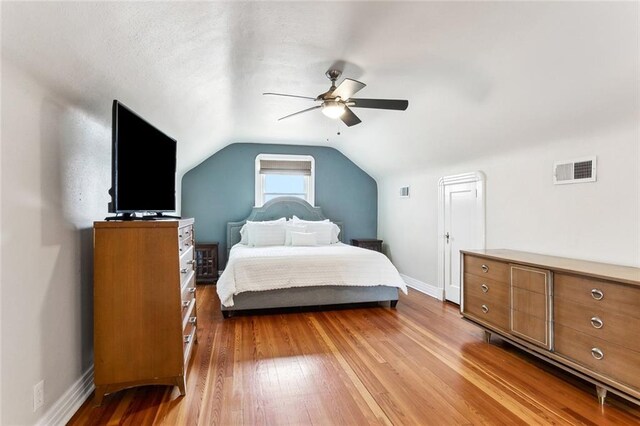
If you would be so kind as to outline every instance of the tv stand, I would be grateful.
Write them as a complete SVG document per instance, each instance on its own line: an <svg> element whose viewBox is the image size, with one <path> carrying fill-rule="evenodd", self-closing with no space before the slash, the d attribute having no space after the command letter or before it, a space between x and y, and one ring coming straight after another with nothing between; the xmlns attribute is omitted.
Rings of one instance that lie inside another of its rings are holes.
<svg viewBox="0 0 640 426"><path fill-rule="evenodd" d="M127 221L140 220L143 218L137 217L135 213L123 213L121 214L116 214L116 216L108 217L105 218L105 221Z"/></svg>
<svg viewBox="0 0 640 426"><path fill-rule="evenodd" d="M143 216L140 218L143 220L152 220L171 219L181 219L181 217L180 216L170 215L165 215L161 212L157 212L153 215Z"/></svg>
<svg viewBox="0 0 640 426"><path fill-rule="evenodd" d="M165 215L161 212L157 212L151 215L146 215L137 216L136 213L128 213L116 214L116 216L109 217L105 218L105 221L148 221L168 219L181 219L180 216L169 215Z"/></svg>

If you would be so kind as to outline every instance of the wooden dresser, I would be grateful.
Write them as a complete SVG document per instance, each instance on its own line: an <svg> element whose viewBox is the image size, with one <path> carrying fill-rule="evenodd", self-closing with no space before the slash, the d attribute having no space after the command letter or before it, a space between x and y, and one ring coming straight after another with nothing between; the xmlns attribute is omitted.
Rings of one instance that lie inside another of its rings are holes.
<svg viewBox="0 0 640 426"><path fill-rule="evenodd" d="M640 404L640 268L627 267L507 250L479 250L475 251L462 251L462 290L461 311L463 316L485 329L485 339L488 343L492 333L496 333L514 345L595 384L600 403L604 403L607 390Z"/></svg>
<svg viewBox="0 0 640 426"><path fill-rule="evenodd" d="M99 405L105 395L125 388L142 385L163 384L178 386L181 394L185 394L186 369L196 337L196 302L193 219L178 220L94 222L94 357L95 403Z"/></svg>

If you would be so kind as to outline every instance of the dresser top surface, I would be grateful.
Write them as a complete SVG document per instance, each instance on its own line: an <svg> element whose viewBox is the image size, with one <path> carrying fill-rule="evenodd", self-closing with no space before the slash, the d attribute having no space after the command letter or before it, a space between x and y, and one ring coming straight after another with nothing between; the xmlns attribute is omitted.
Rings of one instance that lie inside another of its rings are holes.
<svg viewBox="0 0 640 426"><path fill-rule="evenodd" d="M640 268L589 261L526 252L503 249L485 249L483 250L461 250L462 253L479 256L492 259L522 264L549 269L560 272L576 273L592 277L621 282L633 285L640 286Z"/></svg>
<svg viewBox="0 0 640 426"><path fill-rule="evenodd" d="M113 221L98 221L94 222L94 228L176 228L194 224L194 218L185 218L179 220L173 219L151 220L139 220L121 221L117 220Z"/></svg>

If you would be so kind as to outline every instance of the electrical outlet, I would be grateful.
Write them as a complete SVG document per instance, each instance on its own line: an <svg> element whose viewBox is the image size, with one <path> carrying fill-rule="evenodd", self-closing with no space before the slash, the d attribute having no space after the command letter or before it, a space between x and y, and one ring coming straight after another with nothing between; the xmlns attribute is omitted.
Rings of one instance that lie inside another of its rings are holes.
<svg viewBox="0 0 640 426"><path fill-rule="evenodd" d="M33 386L33 411L35 412L44 405L44 380L40 381L40 382Z"/></svg>

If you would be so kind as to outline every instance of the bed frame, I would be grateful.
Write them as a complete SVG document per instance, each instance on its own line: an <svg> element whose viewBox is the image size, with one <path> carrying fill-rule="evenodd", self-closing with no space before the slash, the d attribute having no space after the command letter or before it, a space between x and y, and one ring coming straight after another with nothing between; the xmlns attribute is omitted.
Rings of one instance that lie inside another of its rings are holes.
<svg viewBox="0 0 640 426"><path fill-rule="evenodd" d="M361 287L337 286L316 286L312 287L300 287L263 291L244 292L234 296L234 307L221 307L224 318L237 311L281 308L322 306L361 303L388 302L392 308L396 306L398 299L398 288L388 286ZM241 241L240 230L247 220L252 221L260 221L273 220L283 217L290 218L294 215L303 220L326 220L321 208L312 206L305 201L295 197L279 197L266 203L261 207L254 207L249 215L245 220L238 222L228 222L227 227L227 260L232 246ZM334 221L340 228L340 240L344 243L344 227L342 223Z"/></svg>

